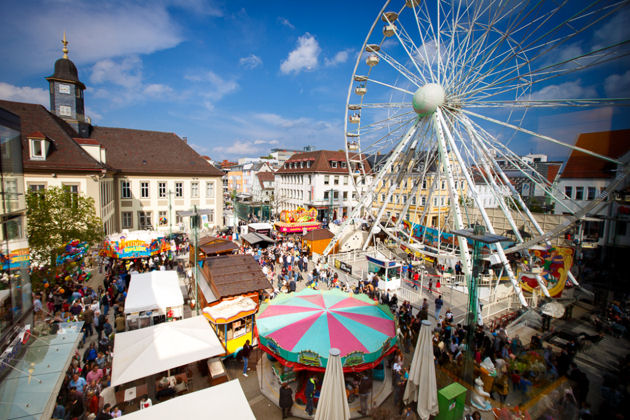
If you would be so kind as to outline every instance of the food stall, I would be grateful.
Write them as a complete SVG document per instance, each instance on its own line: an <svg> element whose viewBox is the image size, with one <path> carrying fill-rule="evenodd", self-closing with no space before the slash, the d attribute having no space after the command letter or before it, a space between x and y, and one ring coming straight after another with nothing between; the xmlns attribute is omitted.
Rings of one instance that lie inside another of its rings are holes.
<svg viewBox="0 0 630 420"><path fill-rule="evenodd" d="M254 317L258 307L257 301L245 295L232 298L228 298L213 306L208 306L203 309L203 314L210 322L218 337L228 354L233 354L240 350L248 339L253 344L253 333Z"/></svg>
<svg viewBox="0 0 630 420"><path fill-rule="evenodd" d="M275 222L275 227L278 232L284 234L298 233L303 234L321 227L321 223L317 221L317 211L314 207L308 210L302 207L299 207L295 210L285 210L280 213L280 220Z"/></svg>
<svg viewBox="0 0 630 420"><path fill-rule="evenodd" d="M368 272L378 276L379 280L378 284L378 288L382 290L395 290L401 287L401 279L402 265L397 261L389 259L379 252L373 252L372 255L366 255L368 262Z"/></svg>
<svg viewBox="0 0 630 420"><path fill-rule="evenodd" d="M309 256L315 253L321 255L326 248L330 242L334 237L333 233L327 229L317 229L309 232L302 237L302 249L308 249ZM331 252L332 254L337 253L339 246L338 242Z"/></svg>
<svg viewBox="0 0 630 420"><path fill-rule="evenodd" d="M184 302L176 271L154 271L146 273L132 274L124 309L126 320L127 331L138 329L165 322L183 318L183 306Z"/></svg>

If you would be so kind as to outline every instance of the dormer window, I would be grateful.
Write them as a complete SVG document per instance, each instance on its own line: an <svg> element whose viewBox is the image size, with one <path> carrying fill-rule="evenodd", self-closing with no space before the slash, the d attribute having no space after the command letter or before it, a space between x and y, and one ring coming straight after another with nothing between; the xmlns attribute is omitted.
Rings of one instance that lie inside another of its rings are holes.
<svg viewBox="0 0 630 420"><path fill-rule="evenodd" d="M32 160L45 160L47 155L48 147L48 141L44 139L29 138L30 158Z"/></svg>
<svg viewBox="0 0 630 420"><path fill-rule="evenodd" d="M337 168L337 161L331 161L330 164L331 162L331 167L333 168Z"/></svg>

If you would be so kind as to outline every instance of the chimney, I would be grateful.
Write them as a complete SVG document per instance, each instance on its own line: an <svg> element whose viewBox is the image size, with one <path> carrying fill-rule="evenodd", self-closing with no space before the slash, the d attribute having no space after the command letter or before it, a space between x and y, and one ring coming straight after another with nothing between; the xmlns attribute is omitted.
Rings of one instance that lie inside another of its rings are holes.
<svg viewBox="0 0 630 420"><path fill-rule="evenodd" d="M185 143L187 143L187 139L188 140L186 136L182 137L182 138Z"/></svg>

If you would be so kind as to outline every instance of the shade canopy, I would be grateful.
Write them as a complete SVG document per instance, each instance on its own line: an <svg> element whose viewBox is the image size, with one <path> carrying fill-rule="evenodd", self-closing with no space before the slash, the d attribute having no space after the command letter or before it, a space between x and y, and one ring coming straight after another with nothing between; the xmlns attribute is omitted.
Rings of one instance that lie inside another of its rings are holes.
<svg viewBox="0 0 630 420"><path fill-rule="evenodd" d="M341 361L344 371L362 370L372 367L379 362L382 357L392 350L397 341L395 319L388 307L378 304L363 294L357 295L345 293L337 289L323 291L306 288L299 292L280 296L261 306L256 320L259 342L264 350L272 354L282 362L291 362L301 368L321 371L326 367L328 353L332 347L340 350Z"/></svg>
<svg viewBox="0 0 630 420"><path fill-rule="evenodd" d="M189 420L213 418L222 419L256 420L238 379L234 380L180 396L121 417L128 420L151 419L185 419Z"/></svg>
<svg viewBox="0 0 630 420"><path fill-rule="evenodd" d="M549 302L541 305L541 312L545 315L555 318L562 318L565 312L565 306L558 302Z"/></svg>
<svg viewBox="0 0 630 420"><path fill-rule="evenodd" d="M417 411L421 419L426 420L431 416L437 415L439 411L437 392L436 377L431 335L432 325L430 321L423 320L410 369L408 381L404 393L404 401L407 405L413 401L417 401Z"/></svg>
<svg viewBox="0 0 630 420"><path fill-rule="evenodd" d="M224 354L225 351L214 331L203 316L197 316L192 318L159 324L151 327L116 334L111 385L114 386L122 384L160 372L200 360Z"/></svg>
<svg viewBox="0 0 630 420"><path fill-rule="evenodd" d="M176 271L153 271L151 272L136 274L132 274L129 288L125 302L125 313L129 314L132 313L161 309L164 313L168 307L175 307L182 306L184 302L179 283L178 275Z"/></svg>
<svg viewBox="0 0 630 420"><path fill-rule="evenodd" d="M350 420L350 413L346 393L344 374L342 369L339 349L332 348L329 353L330 354L324 377L317 408L315 420L326 420L330 419L341 420Z"/></svg>

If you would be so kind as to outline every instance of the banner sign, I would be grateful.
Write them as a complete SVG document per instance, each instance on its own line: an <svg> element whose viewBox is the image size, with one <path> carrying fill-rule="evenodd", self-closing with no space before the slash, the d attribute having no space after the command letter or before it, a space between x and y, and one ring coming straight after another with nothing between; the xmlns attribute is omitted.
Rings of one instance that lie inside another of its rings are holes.
<svg viewBox="0 0 630 420"><path fill-rule="evenodd" d="M3 270L7 270L24 268L28 268L30 261L29 252L29 248L22 248L11 251L8 255L0 254L0 262Z"/></svg>
<svg viewBox="0 0 630 420"><path fill-rule="evenodd" d="M334 262L335 268L339 269L340 270L349 274L352 274L352 266L344 262L337 259L335 259Z"/></svg>
<svg viewBox="0 0 630 420"><path fill-rule="evenodd" d="M170 243L164 238L159 238L152 240L150 244L141 240L106 241L101 251L101 255L120 259L144 258L156 255L166 251L170 250Z"/></svg>

